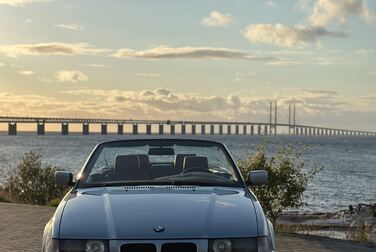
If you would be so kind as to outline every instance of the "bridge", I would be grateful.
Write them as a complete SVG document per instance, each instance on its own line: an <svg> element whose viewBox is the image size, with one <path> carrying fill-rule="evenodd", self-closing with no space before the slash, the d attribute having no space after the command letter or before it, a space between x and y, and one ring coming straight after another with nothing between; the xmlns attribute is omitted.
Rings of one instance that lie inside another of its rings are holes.
<svg viewBox="0 0 376 252"><path fill-rule="evenodd" d="M124 134L145 134L149 135L154 134L169 134L173 135L178 134L184 135L189 134L194 135L199 134L203 135L208 134L212 135L216 134L221 135L225 134L232 135L276 135L283 131L277 129L285 129L290 135L311 135L316 136L320 135L331 136L343 135L350 136L376 136L376 132L345 129L295 124L295 107L294 110L294 120L291 120L291 108L289 116L289 123L277 123L276 116L274 123L271 116L269 122L254 122L246 121L242 122L236 121L195 121L173 120L143 120L121 119L66 118L44 117L16 117L0 116L0 123L8 124L8 135L17 135L17 124L36 124L37 128L37 135L45 135L45 124L61 124L61 135L69 135L69 124L82 124L82 135L90 135L90 124L99 124L101 129L100 133L104 135L108 134L108 125L117 125L117 134L121 135ZM124 125L131 125L131 131L126 133ZM157 125L157 131L152 131L152 125ZM140 125L146 129L141 133Z"/></svg>

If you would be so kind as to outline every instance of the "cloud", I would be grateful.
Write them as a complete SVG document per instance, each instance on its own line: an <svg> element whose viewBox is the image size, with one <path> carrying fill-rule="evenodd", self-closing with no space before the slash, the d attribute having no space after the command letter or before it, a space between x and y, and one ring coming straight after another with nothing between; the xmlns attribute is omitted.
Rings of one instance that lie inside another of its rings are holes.
<svg viewBox="0 0 376 252"><path fill-rule="evenodd" d="M227 27L231 25L234 21L234 18L229 14L224 14L220 12L216 11L212 11L208 17L204 17L201 21L200 23L205 26L212 27Z"/></svg>
<svg viewBox="0 0 376 252"><path fill-rule="evenodd" d="M24 44L0 45L0 53L9 57L18 57L24 55L34 55L32 56L39 55L95 55L107 53L111 50L105 49L100 49L96 48L89 44L85 43L72 43L74 44L68 43L53 42L49 43Z"/></svg>
<svg viewBox="0 0 376 252"><path fill-rule="evenodd" d="M316 57L318 58L313 58L311 61L312 64L323 65L321 66L334 65L341 65L351 63L352 61L353 60L339 57Z"/></svg>
<svg viewBox="0 0 376 252"><path fill-rule="evenodd" d="M28 70L21 70L23 71L18 71L18 73L22 75L29 76L34 74L34 71Z"/></svg>
<svg viewBox="0 0 376 252"><path fill-rule="evenodd" d="M163 75L158 73L135 73L134 75L138 77L163 77Z"/></svg>
<svg viewBox="0 0 376 252"><path fill-rule="evenodd" d="M257 76L258 75L254 72L247 72L249 73L243 72L236 72L235 75L234 81L236 82L240 82L247 79L248 78L252 78Z"/></svg>
<svg viewBox="0 0 376 252"><path fill-rule="evenodd" d="M365 54L370 54L375 52L375 49L359 49L355 51L355 53L359 54L363 54L367 55Z"/></svg>
<svg viewBox="0 0 376 252"><path fill-rule="evenodd" d="M36 3L41 2L50 2L53 0L0 0L0 4L7 5L14 7L19 7L24 6L28 4Z"/></svg>
<svg viewBox="0 0 376 252"><path fill-rule="evenodd" d="M1 62L0 63L0 67L4 66L5 64Z"/></svg>
<svg viewBox="0 0 376 252"><path fill-rule="evenodd" d="M267 7L272 8L276 7L276 4L272 1L267 1L266 4Z"/></svg>
<svg viewBox="0 0 376 252"><path fill-rule="evenodd" d="M322 27L311 27L302 25L288 26L281 24L256 24L254 25L250 25L243 31L243 35L251 42L257 44L265 44L272 45L289 48L298 47L303 47L307 46L309 42L316 42L319 37L332 37L339 38L348 36L345 33L329 31Z"/></svg>
<svg viewBox="0 0 376 252"><path fill-rule="evenodd" d="M375 15L369 8L365 0L317 0L314 4L312 12L309 18L310 23L314 26L325 26L333 22L337 22L343 24L345 24L350 16L359 16L364 20L369 23L375 21Z"/></svg>
<svg viewBox="0 0 376 252"><path fill-rule="evenodd" d="M73 70L64 70L57 72L55 76L59 82L73 82L75 83L80 82L84 82L88 80L88 76L83 73L79 71Z"/></svg>
<svg viewBox="0 0 376 252"><path fill-rule="evenodd" d="M247 52L233 49L225 48L199 47L174 47L161 46L145 50L135 50L126 48L120 49L111 56L118 58L132 58L155 59L233 59L256 60L271 60L275 57L253 55Z"/></svg>
<svg viewBox="0 0 376 252"><path fill-rule="evenodd" d="M159 88L152 90L129 91L123 90L89 89L80 89L61 91L68 100L62 100L61 95L57 98L30 94L25 95L0 92L0 99L3 103L0 107L0 114L40 116L115 118L176 120L200 120L237 121L267 122L269 118L269 100L278 100L279 116L279 122L286 122L288 118L288 106L296 103L297 113L297 122L302 124L352 128L369 128L375 130L376 112L376 100L374 95L366 96L354 96L328 89L290 89L278 92L273 97L255 96L245 96L230 94L226 96L208 95L201 95L193 93L180 93L164 88Z"/></svg>
<svg viewBox="0 0 376 252"><path fill-rule="evenodd" d="M109 66L108 65L98 64L86 64L86 66L94 68L109 68Z"/></svg>
<svg viewBox="0 0 376 252"><path fill-rule="evenodd" d="M299 61L292 61L287 60L283 61L274 61L267 63L267 65L276 66L283 66L298 65L303 64Z"/></svg>
<svg viewBox="0 0 376 252"><path fill-rule="evenodd" d="M70 23L68 24L60 24L54 25L54 27L63 29L72 30L84 30L85 28L85 27L79 24L74 23Z"/></svg>

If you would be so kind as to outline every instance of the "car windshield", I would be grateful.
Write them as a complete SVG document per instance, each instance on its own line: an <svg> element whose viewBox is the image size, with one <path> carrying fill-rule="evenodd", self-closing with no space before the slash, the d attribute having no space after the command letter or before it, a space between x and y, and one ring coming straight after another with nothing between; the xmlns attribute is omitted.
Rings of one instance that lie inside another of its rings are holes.
<svg viewBox="0 0 376 252"><path fill-rule="evenodd" d="M131 140L112 142L99 145L94 152L82 174L78 186L79 187L109 186L116 185L146 185L153 184L157 185L172 184L177 185L238 186L242 186L240 175L232 160L224 146L215 142L195 140L175 140L165 139L163 140Z"/></svg>

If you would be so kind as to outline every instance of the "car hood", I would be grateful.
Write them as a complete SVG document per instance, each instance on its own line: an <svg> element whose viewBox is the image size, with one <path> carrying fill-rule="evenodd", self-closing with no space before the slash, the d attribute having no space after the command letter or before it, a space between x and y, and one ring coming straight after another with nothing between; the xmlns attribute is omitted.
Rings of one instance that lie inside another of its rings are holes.
<svg viewBox="0 0 376 252"><path fill-rule="evenodd" d="M243 189L233 188L216 187L148 186L137 186L135 187L114 187L104 188L80 189L75 193L69 196L62 214L59 234L59 238L68 239L170 239L189 238L193 239L204 238L235 237L257 237L257 221L253 201ZM154 232L154 226L160 226L164 228L163 232Z"/></svg>

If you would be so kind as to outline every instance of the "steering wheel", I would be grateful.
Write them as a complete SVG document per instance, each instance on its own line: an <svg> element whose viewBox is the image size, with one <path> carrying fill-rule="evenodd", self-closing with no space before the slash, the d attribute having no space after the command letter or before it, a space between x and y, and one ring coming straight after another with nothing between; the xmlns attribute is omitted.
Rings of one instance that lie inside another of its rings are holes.
<svg viewBox="0 0 376 252"><path fill-rule="evenodd" d="M211 173L207 168L197 167L194 167L184 170L183 171L181 174L183 174L193 172L202 172Z"/></svg>

